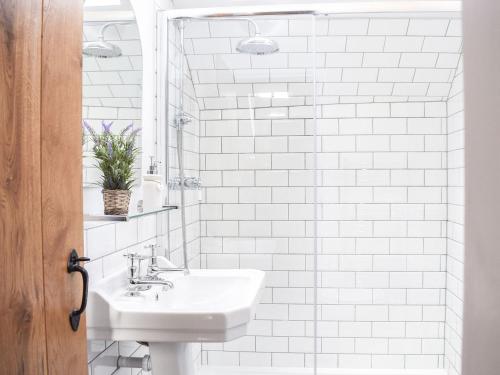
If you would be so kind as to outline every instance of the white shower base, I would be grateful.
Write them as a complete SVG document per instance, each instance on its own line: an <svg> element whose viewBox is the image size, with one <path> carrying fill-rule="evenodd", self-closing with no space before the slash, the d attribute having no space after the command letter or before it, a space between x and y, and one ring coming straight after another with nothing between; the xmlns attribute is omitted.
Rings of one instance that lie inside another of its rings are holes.
<svg viewBox="0 0 500 375"><path fill-rule="evenodd" d="M198 373L200 375L313 375L312 369L296 368L268 368L264 367L258 368L232 367L214 367L202 366ZM319 375L446 375L447 373L445 369L435 369L429 370L425 369L419 370L409 370L362 369L319 369L317 373Z"/></svg>

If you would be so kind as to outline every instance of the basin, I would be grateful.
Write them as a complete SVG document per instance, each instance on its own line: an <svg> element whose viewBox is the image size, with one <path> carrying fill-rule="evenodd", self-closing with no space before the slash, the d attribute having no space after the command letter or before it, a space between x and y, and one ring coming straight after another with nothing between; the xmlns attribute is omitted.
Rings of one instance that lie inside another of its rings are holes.
<svg viewBox="0 0 500 375"><path fill-rule="evenodd" d="M194 375L194 369L188 343L197 342L224 342L233 340L246 335L247 329L264 288L264 272L255 270L228 269L191 270L190 274L174 273L162 273L162 277L174 283L174 289L169 289L159 285L154 285L148 290L142 291L133 297L128 294L127 269L123 270L101 280L90 287L87 317L88 340L99 339L121 341L140 341L149 343L153 375Z"/></svg>

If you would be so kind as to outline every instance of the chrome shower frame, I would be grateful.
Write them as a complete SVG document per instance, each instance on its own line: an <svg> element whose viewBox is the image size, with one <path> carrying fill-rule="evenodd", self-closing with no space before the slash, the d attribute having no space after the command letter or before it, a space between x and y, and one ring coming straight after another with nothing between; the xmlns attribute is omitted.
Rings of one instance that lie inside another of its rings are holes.
<svg viewBox="0 0 500 375"><path fill-rule="evenodd" d="M180 75L179 90L180 94L178 111L175 117L176 137L177 143L176 147L178 160L179 175L179 179L181 182L179 186L180 196L181 226L182 245L185 274L190 274L187 244L186 224L185 203L185 185L183 182L185 181L183 147L183 129L186 124L192 121L190 117L185 114L184 107L184 61L185 57L184 42L184 35L185 21L182 19L177 21L180 32L181 49L180 52L180 67L179 65Z"/></svg>
<svg viewBox="0 0 500 375"><path fill-rule="evenodd" d="M298 4L261 5L253 6L238 6L205 8L183 9L171 9L166 12L168 19L210 18L214 19L242 17L264 16L297 15L355 15L364 14L410 13L445 14L455 13L460 16L462 8L461 1L445 1L441 0L437 1L423 1L409 0L393 2L395 1L362 1L358 2L346 1L326 3Z"/></svg>

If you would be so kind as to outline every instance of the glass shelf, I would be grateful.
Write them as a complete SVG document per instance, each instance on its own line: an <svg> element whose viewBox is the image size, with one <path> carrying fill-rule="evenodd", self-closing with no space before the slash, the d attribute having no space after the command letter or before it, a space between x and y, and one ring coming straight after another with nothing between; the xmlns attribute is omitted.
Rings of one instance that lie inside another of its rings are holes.
<svg viewBox="0 0 500 375"><path fill-rule="evenodd" d="M179 207L172 204L172 206L164 206L160 208L153 210L141 212L133 212L126 215L115 215L93 214L84 214L84 222L92 221L96 221L119 222L125 222L131 220L131 219L153 214L159 213L176 209Z"/></svg>

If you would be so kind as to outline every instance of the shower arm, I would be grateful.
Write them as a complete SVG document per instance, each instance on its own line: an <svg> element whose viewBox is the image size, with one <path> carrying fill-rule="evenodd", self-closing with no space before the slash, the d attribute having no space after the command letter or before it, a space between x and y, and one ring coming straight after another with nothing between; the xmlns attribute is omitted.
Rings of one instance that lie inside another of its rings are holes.
<svg viewBox="0 0 500 375"><path fill-rule="evenodd" d="M132 21L111 21L113 22L108 22L101 26L99 30L98 38L99 40L103 40L104 38L104 33L108 27L115 25L127 25L133 23Z"/></svg>

